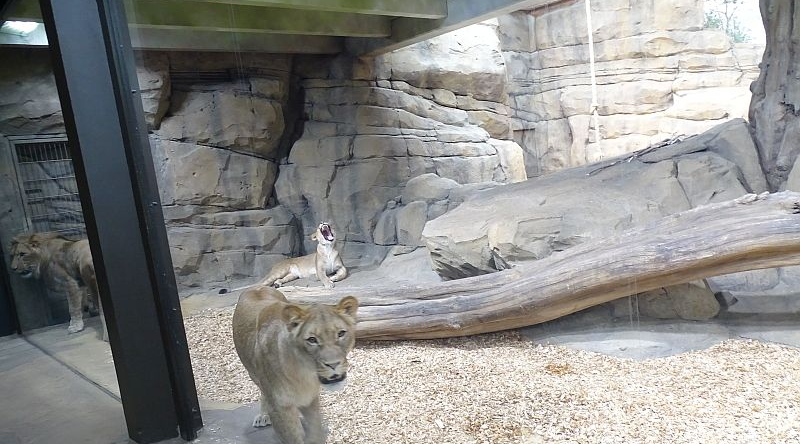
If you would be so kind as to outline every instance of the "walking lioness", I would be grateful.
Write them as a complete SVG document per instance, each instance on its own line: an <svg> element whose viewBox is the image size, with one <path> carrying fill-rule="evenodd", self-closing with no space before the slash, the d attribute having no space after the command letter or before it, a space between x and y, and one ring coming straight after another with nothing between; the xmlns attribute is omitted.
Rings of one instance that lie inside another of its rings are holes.
<svg viewBox="0 0 800 444"><path fill-rule="evenodd" d="M335 234L330 224L324 222L320 224L310 239L318 241L316 252L301 257L286 259L273 266L269 274L261 281L259 285L273 286L277 288L287 282L301 278L315 277L320 280L325 288L333 288L335 282L344 279L347 275L347 271L338 253L334 248Z"/></svg>
<svg viewBox="0 0 800 444"><path fill-rule="evenodd" d="M355 328L358 300L351 296L344 297L336 306L319 304L303 305L290 304L281 292L265 286L247 289L240 297L233 315L233 337L236 350L250 377L260 389L261 399L260 413L254 418L253 427L263 427L272 424L283 444L323 444L326 438L321 416L319 395L320 383L327 384L342 381L348 369L347 355L355 346ZM299 418L302 413L305 430Z"/></svg>

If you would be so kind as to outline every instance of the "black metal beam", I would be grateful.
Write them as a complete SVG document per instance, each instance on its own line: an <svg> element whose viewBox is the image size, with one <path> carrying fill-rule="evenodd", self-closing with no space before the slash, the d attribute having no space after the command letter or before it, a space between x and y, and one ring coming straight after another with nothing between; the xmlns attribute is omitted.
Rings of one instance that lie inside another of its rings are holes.
<svg viewBox="0 0 800 444"><path fill-rule="evenodd" d="M179 428L184 439L193 439L202 425L161 209L135 72L134 57L121 3L113 0L39 0L53 59L54 72L71 149L103 306L129 435L136 442L149 443L177 436Z"/></svg>
<svg viewBox="0 0 800 444"><path fill-rule="evenodd" d="M11 287L8 281L8 273L4 259L5 255L2 244L0 244L0 336L4 336L16 333L21 333L19 321Z"/></svg>

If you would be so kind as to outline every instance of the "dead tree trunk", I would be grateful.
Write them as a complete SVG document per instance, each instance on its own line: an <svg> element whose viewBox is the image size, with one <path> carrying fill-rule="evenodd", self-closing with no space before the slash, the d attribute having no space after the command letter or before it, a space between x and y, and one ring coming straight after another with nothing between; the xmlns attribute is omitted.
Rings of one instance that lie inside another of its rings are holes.
<svg viewBox="0 0 800 444"><path fill-rule="evenodd" d="M718 275L748 270L800 264L800 193L783 192L770 195L748 195L734 201L704 206L667 217L652 225L631 230L609 238L592 240L541 260L496 273L423 286L361 288L356 291L345 289L300 289L287 292L289 299L310 302L330 302L354 292L362 304L359 310L359 337L382 340L440 338L490 332L532 325L554 319L589 307L632 294Z"/></svg>
<svg viewBox="0 0 800 444"><path fill-rule="evenodd" d="M760 0L760 8L766 32L766 47L762 63L760 76L752 86L753 94L751 101L749 114L750 122L764 171L771 191L776 191L784 184L800 152L800 66L800 0Z"/></svg>

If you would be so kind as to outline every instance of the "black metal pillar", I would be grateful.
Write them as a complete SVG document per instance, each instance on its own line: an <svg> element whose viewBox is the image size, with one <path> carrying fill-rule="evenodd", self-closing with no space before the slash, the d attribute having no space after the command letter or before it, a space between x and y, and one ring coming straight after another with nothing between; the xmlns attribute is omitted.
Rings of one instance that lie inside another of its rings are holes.
<svg viewBox="0 0 800 444"><path fill-rule="evenodd" d="M129 434L138 443L148 443L176 436L179 430L183 439L194 439L202 423L163 219L135 70L135 63L122 2L115 0L39 0L53 59L54 70L74 163L90 242Z"/></svg>
<svg viewBox="0 0 800 444"><path fill-rule="evenodd" d="M0 337L9 335L20 332L13 296L8 280L8 274L3 257L5 256L2 245L0 245Z"/></svg>

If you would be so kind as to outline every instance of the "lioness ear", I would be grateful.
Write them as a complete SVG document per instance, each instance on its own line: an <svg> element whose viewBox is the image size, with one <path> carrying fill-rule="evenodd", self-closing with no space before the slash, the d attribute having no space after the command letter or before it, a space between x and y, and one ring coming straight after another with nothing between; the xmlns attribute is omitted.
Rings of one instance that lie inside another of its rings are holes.
<svg viewBox="0 0 800 444"><path fill-rule="evenodd" d="M340 313L348 315L354 319L356 318L356 314L359 304L358 300L352 296L347 296L342 299L338 303L335 308Z"/></svg>
<svg viewBox="0 0 800 444"><path fill-rule="evenodd" d="M294 305L288 305L284 307L281 315L283 321L287 326L290 332L304 321L307 316L307 312L303 309L298 306Z"/></svg>
<svg viewBox="0 0 800 444"><path fill-rule="evenodd" d="M317 232L314 232L310 237L311 240L316 240L318 239L317 234Z"/></svg>

